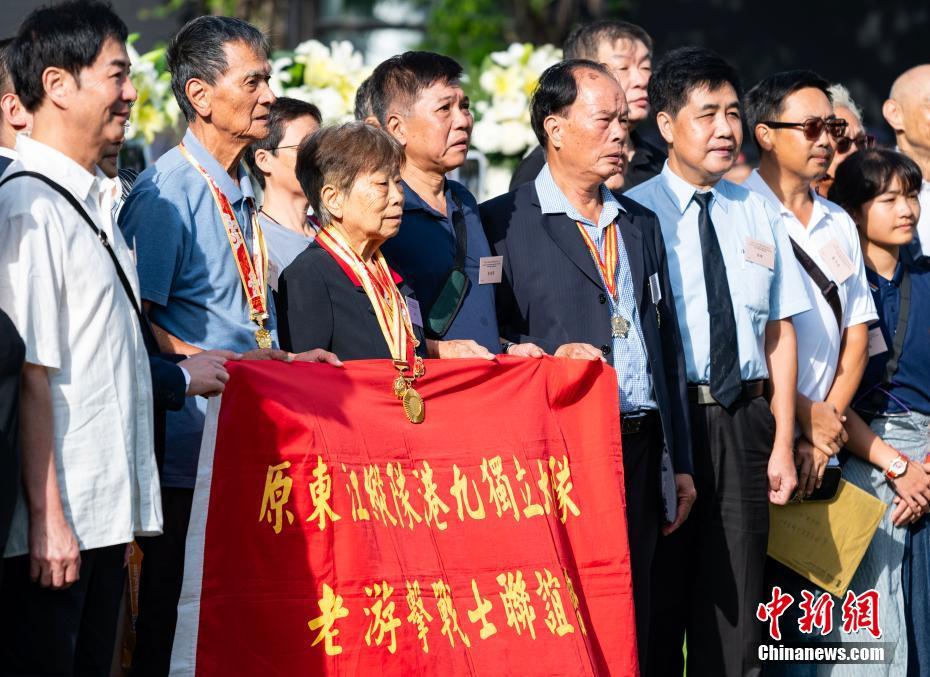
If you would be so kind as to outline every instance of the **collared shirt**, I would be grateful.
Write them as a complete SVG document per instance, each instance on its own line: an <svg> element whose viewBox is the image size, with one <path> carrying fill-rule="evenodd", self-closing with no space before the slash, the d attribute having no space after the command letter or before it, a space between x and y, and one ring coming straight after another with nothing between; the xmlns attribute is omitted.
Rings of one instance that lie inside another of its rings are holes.
<svg viewBox="0 0 930 677"><path fill-rule="evenodd" d="M125 544L137 536L161 533L160 493L154 453L152 388L148 358L137 318L109 256L92 230L60 194L35 179L19 178L5 183L0 193L0 306L11 317L26 345L26 362L46 368L50 385L55 461L64 515L73 528L80 550ZM104 231L138 299L138 284L129 250L110 218L110 207L119 190L118 184L98 171L95 176L57 150L23 135L17 138L18 160L8 169L40 172L57 182L76 197L99 228ZM5 555L12 556L28 553L28 509L20 494Z"/></svg>
<svg viewBox="0 0 930 677"><path fill-rule="evenodd" d="M268 278L268 285L277 292L278 286L278 278L287 266L313 241L315 236L298 233L267 217L263 212L259 212L258 218L265 241L269 259Z"/></svg>
<svg viewBox="0 0 930 677"><path fill-rule="evenodd" d="M814 202L812 214L807 228L800 222L793 212L783 205L758 172L754 170L742 185L763 197L780 215L790 237L801 247L828 278L836 283L843 311L842 324L843 328L874 321L877 315L868 286L858 234L854 222L842 208L811 191ZM816 402L824 401L833 383L839 359L842 337L832 310L818 287L798 263L812 310L798 315L793 320L797 334L798 366L797 389L802 395ZM852 263L852 271L842 283L837 283L838 277L826 264L822 250L835 244L839 246Z"/></svg>
<svg viewBox="0 0 930 677"><path fill-rule="evenodd" d="M919 201L921 212L917 227L917 235L920 241L922 256L930 256L930 181L924 180L923 179L919 196Z"/></svg>
<svg viewBox="0 0 930 677"><path fill-rule="evenodd" d="M256 325L251 321L248 304L222 219L207 182L197 169L174 147L139 176L120 213L119 222L127 241L135 250L143 299L154 303L149 314L153 322L182 341L204 349L222 348L241 352L256 348ZM191 396L181 411L167 413L166 453L162 474L163 486L193 488L206 408L206 399ZM239 180L235 182L189 130L184 137L185 147L213 179L233 207L247 246L252 247L251 185L243 167L239 167ZM267 298L270 317L265 323L277 345L273 302L269 291Z"/></svg>
<svg viewBox="0 0 930 677"><path fill-rule="evenodd" d="M866 274L874 302L878 310L878 321L870 327L870 333L877 329L881 331L882 342L870 341L870 349L874 344L876 352L870 357L858 391L853 401L854 407L877 413L902 413L911 409L925 415L930 415L930 309L930 270L911 264L907 268L911 283L910 302L905 338L893 384L887 391L890 395L885 406L879 411L869 402L868 395L883 382L886 366L894 340L900 312L900 289L905 263L900 260L891 280L866 267Z"/></svg>
<svg viewBox="0 0 930 677"><path fill-rule="evenodd" d="M630 324L626 338L612 337L612 364L617 373L621 413L629 413L637 410L657 408L644 340L634 291L629 262L618 217L624 208L603 183L600 188L603 206L597 223L583 217L569 201L555 183L547 163L534 181L543 214L562 214L582 225L597 247L603 261L605 232L608 227L616 227L618 251L615 283L619 292L617 307L609 293L612 313L622 315ZM594 262L595 269L600 267Z"/></svg>
<svg viewBox="0 0 930 677"><path fill-rule="evenodd" d="M791 317L810 309L800 270L795 261L784 225L777 213L764 199L741 186L722 180L714 186L710 214L723 256L735 316L741 377L744 381L768 378L765 354L765 326L769 321ZM698 222L700 208L692 199L697 189L671 171L667 162L660 175L630 191L627 195L655 212L659 219L667 251L670 280L674 293L689 382L708 383L710 375L710 327ZM752 240L775 249L773 268L747 259L747 248Z"/></svg>
<svg viewBox="0 0 930 677"><path fill-rule="evenodd" d="M402 180L405 199L402 221L398 234L384 243L381 250L391 267L397 271L412 288L420 305L421 315L425 318L437 297L455 260L455 238L452 214L458 210L452 197L453 193L461 203L467 238L465 269L470 285L459 311L445 336L444 340L471 339L495 354L500 352L499 330L497 324L493 284L479 284L480 259L492 255L482 226L475 197L461 184L447 179L445 193L447 214L438 213Z"/></svg>

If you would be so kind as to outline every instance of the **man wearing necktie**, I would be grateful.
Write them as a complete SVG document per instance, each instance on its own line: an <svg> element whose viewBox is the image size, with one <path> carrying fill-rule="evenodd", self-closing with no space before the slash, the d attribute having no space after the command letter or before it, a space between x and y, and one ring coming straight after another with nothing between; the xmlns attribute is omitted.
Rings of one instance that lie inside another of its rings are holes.
<svg viewBox="0 0 930 677"><path fill-rule="evenodd" d="M649 663L651 675L682 674L682 644L687 634L689 676L759 675L757 653L762 625L755 618L756 606L764 600L763 580L768 534L768 503L785 504L797 484L793 447L797 358L796 337L790 317L811 308L779 214L760 197L721 178L735 162L742 139L739 80L733 68L715 53L696 47L672 50L659 65L649 85L649 98L656 112L658 129L669 145L669 159L660 175L628 192L628 196L656 212L667 248L669 272L683 345L689 391L695 485L699 496L690 518L679 531L660 542L656 565Z"/></svg>
<svg viewBox="0 0 930 677"><path fill-rule="evenodd" d="M645 662L650 623L654 556L658 541L684 524L694 500L684 363L661 232L654 214L632 200L612 193L604 184L618 169L628 128L628 108L623 91L601 63L571 58L543 72L531 106L534 130L545 152L546 163L535 180L481 205L481 218L494 254L502 257L503 271L496 304L501 336L509 341L534 344L558 357L608 361L617 372L622 435L622 453L631 567L641 675L653 674ZM663 465L670 470L664 477L659 470ZM663 512L662 495L670 502Z"/></svg>

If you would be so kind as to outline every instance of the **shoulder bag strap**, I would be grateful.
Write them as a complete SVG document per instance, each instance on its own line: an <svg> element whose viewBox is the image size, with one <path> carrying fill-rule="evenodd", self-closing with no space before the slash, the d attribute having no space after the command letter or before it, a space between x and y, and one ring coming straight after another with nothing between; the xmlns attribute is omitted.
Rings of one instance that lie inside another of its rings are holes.
<svg viewBox="0 0 930 677"><path fill-rule="evenodd" d="M796 241L789 237L795 257L821 292L833 312L840 334L843 332L843 312L837 286L834 282L827 277L817 265Z"/></svg>
<svg viewBox="0 0 930 677"><path fill-rule="evenodd" d="M110 244L106 233L97 226L77 199L67 190L55 181L40 173L29 171L17 171L5 177L0 182L0 187L16 177L30 177L41 181L57 192L68 201L93 231L110 257L115 268L117 275L138 319L146 348L151 353L156 355L159 351L157 341L149 323L143 314L127 277L117 257Z"/></svg>

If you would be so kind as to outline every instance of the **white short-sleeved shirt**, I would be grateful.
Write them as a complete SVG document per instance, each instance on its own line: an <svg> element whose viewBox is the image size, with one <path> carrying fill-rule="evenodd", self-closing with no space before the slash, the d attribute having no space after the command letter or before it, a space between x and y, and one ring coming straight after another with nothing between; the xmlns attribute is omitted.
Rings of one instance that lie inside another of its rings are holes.
<svg viewBox="0 0 930 677"><path fill-rule="evenodd" d="M126 543L136 536L159 534L162 523L159 481L154 457L152 385L148 358L137 318L120 282L111 259L91 229L61 195L35 178L16 178L0 189L0 307L11 317L26 345L26 363L47 367L51 393L55 460L64 515L74 530L81 551ZM111 206L119 191L119 182L108 179L98 170L95 176L57 150L23 135L17 137L18 158L3 175L27 169L47 175L72 193L107 236L139 300L137 276L129 249L111 219ZM28 512L22 493L18 498L5 555L14 556L28 553Z"/></svg>
<svg viewBox="0 0 930 677"><path fill-rule="evenodd" d="M809 224L806 228L789 209L783 205L758 172L754 170L742 185L762 196L779 212L789 236L801 247L828 278L836 283L843 311L843 328L877 320L877 315L866 277L860 244L855 224L842 208L812 192L814 205ZM833 384L838 363L842 338L833 312L820 290L798 263L812 309L793 318L797 336L798 354L798 392L816 402L824 400ZM852 274L839 284L837 276L825 262L824 248L832 246L837 243L852 264Z"/></svg>
<svg viewBox="0 0 930 677"><path fill-rule="evenodd" d="M741 379L748 380L769 378L765 350L765 326L770 321L788 318L807 311L810 307L788 238L777 212L764 200L744 187L721 179L711 190L710 214L723 257L736 323ZM655 212L659 219L667 254L670 280L674 295L689 382L708 383L710 376L710 325L698 222L700 208L693 199L696 189L672 171L666 162L661 174L629 190L625 195ZM753 246L772 251L769 265L750 260L749 252Z"/></svg>

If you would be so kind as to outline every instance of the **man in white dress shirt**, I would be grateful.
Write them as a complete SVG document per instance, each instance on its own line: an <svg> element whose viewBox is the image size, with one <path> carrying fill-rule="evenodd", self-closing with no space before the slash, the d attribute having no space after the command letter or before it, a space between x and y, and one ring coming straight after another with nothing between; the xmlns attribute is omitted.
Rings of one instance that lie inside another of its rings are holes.
<svg viewBox="0 0 930 677"><path fill-rule="evenodd" d="M850 406L867 362L868 324L877 318L867 281L856 225L841 207L817 195L809 186L829 168L835 150L831 140L843 137L848 122L835 116L826 81L812 71L794 70L769 76L746 94L746 119L760 152L760 164L743 185L766 199L780 214L791 239L813 310L794 317L798 347L798 391L795 411L802 436L798 439L799 491L807 496L820 485L828 459L839 451L847 440L843 413Z"/></svg>
<svg viewBox="0 0 930 677"><path fill-rule="evenodd" d="M106 4L79 0L34 11L23 23L9 53L16 93L34 119L32 137L18 136L17 157L4 176L23 170L37 172L57 183L76 200L106 237L131 287L132 300L122 286L114 264L97 235L62 195L34 177L9 178L0 190L0 306L10 316L27 345L21 397L22 488L6 550L6 569L0 592L0 663L5 671L20 674L109 674L124 581L124 548L135 536L160 533L160 499L153 447L152 389L146 348L132 302L139 303L137 278L129 249L111 219L110 208L119 191L119 183L106 177L97 166L105 148L120 141L136 93L129 79L126 26Z"/></svg>
<svg viewBox="0 0 930 677"><path fill-rule="evenodd" d="M919 197L921 214L917 227L917 238L920 242L920 250L913 253L930 257L930 64L922 64L907 70L895 80L888 98L883 104L883 115L894 132L898 150L914 160L920 168L923 176L923 182Z"/></svg>

